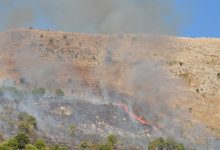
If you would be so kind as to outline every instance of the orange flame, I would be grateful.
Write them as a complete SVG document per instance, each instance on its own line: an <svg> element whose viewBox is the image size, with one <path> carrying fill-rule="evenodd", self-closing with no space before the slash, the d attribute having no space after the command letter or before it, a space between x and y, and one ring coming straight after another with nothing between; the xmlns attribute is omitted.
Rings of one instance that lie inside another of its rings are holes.
<svg viewBox="0 0 220 150"><path fill-rule="evenodd" d="M134 119L140 123L144 125L149 125L155 129L156 130L160 129L159 128L159 126L157 124L150 122L146 120L140 116L137 115L130 111L129 110L128 106L126 104L120 103L114 103L113 105L118 107L124 110L130 117Z"/></svg>

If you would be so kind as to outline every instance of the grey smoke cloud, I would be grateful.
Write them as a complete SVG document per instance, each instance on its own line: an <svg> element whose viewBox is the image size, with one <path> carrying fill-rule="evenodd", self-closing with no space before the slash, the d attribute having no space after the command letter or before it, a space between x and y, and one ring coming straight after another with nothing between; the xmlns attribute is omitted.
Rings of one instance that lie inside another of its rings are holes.
<svg viewBox="0 0 220 150"><path fill-rule="evenodd" d="M174 1L170 0L163 2L159 0L138 1L124 0L89 0L74 0L54 1L50 0L46 1L40 0L40 4L43 8L48 16L53 21L58 25L59 29L64 30L86 32L110 33L115 32L136 32L171 33L175 33L177 28L178 21L176 14L174 10ZM166 19L171 18L172 21L168 23Z"/></svg>
<svg viewBox="0 0 220 150"><path fill-rule="evenodd" d="M15 28L28 26L30 24L34 21L34 16L33 12L31 8L26 8L24 9L20 8L15 10L14 9L13 13L10 14L8 18L8 20L6 26L9 28Z"/></svg>
<svg viewBox="0 0 220 150"><path fill-rule="evenodd" d="M175 0L168 0L164 1L158 0L61 0L46 0L33 1L25 2L25 0L21 0L19 3L23 2L22 11L18 12L17 10L20 6L16 9L11 10L9 17L12 21L8 21L8 25L7 28L13 27L14 28L36 19L37 14L41 13L46 18L56 26L56 30L60 30L78 32L101 33L118 33L137 32L152 33L175 34L178 30L180 22L180 17L179 13L175 9ZM32 8L32 13L25 12ZM5 4L6 5L13 4L11 3L13 2Z"/></svg>

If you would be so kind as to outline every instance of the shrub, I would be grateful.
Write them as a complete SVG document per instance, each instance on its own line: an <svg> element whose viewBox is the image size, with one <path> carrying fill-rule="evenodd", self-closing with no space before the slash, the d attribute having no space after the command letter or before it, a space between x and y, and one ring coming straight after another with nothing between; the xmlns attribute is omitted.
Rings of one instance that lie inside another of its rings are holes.
<svg viewBox="0 0 220 150"><path fill-rule="evenodd" d="M47 147L43 140L39 139L36 140L35 144L30 143L30 141L27 135L23 133L21 133L16 136L0 144L0 150L67 150L67 148L62 146L56 145L49 147Z"/></svg>
<svg viewBox="0 0 220 150"><path fill-rule="evenodd" d="M63 35L63 38L66 39L67 39L67 35Z"/></svg>
<svg viewBox="0 0 220 150"><path fill-rule="evenodd" d="M89 149L92 145L89 141L83 141L80 143L79 150L85 150Z"/></svg>
<svg viewBox="0 0 220 150"><path fill-rule="evenodd" d="M1 87L0 90L0 96L8 95L12 96L12 98L16 99L17 98L21 98L22 94L18 89L15 88L17 87Z"/></svg>
<svg viewBox="0 0 220 150"><path fill-rule="evenodd" d="M218 79L220 79L220 72L218 73L217 74Z"/></svg>
<svg viewBox="0 0 220 150"><path fill-rule="evenodd" d="M12 138L7 141L1 144L0 147L1 150L17 150L18 148L18 143L17 139L13 138Z"/></svg>
<svg viewBox="0 0 220 150"><path fill-rule="evenodd" d="M70 125L69 128L69 132L71 136L74 136L77 129L75 125Z"/></svg>
<svg viewBox="0 0 220 150"><path fill-rule="evenodd" d="M156 139L150 142L148 146L148 150L165 150L163 149L172 150L185 150L184 146L182 144L178 143L177 144L174 140L159 138L157 139Z"/></svg>
<svg viewBox="0 0 220 150"><path fill-rule="evenodd" d="M0 143L4 141L4 137L2 133L0 133Z"/></svg>
<svg viewBox="0 0 220 150"><path fill-rule="evenodd" d="M21 112L20 114L19 112L18 118L18 122L19 120L18 125L18 131L21 133L27 133L25 134L33 133L31 132L35 129L37 129L37 123L36 119L32 116L25 112Z"/></svg>
<svg viewBox="0 0 220 150"><path fill-rule="evenodd" d="M22 78L19 79L20 83L23 84L27 84L28 83L26 79L22 77Z"/></svg>
<svg viewBox="0 0 220 150"><path fill-rule="evenodd" d="M28 136L23 133L18 134L15 138L17 140L18 144L18 148L20 149L24 149L26 144L28 144L30 141L28 137Z"/></svg>
<svg viewBox="0 0 220 150"><path fill-rule="evenodd" d="M50 147L50 149L48 150L67 150L67 148L62 146L57 145Z"/></svg>
<svg viewBox="0 0 220 150"><path fill-rule="evenodd" d="M49 39L49 44L53 44L54 39L52 38Z"/></svg>
<svg viewBox="0 0 220 150"><path fill-rule="evenodd" d="M55 91L55 95L59 97L63 97L64 95L64 91L62 89L58 89Z"/></svg>
<svg viewBox="0 0 220 150"><path fill-rule="evenodd" d="M109 143L113 145L117 143L118 140L116 136L112 134L107 137Z"/></svg>
<svg viewBox="0 0 220 150"><path fill-rule="evenodd" d="M115 149L111 146L113 145L105 144L100 144L99 146L99 150L113 150Z"/></svg>
<svg viewBox="0 0 220 150"><path fill-rule="evenodd" d="M31 144L26 144L25 146L25 150L39 150L37 147Z"/></svg>
<svg viewBox="0 0 220 150"><path fill-rule="evenodd" d="M39 139L35 142L34 146L35 145L37 149L42 150L46 150L46 145L44 141L45 140Z"/></svg>
<svg viewBox="0 0 220 150"><path fill-rule="evenodd" d="M32 132L34 128L32 128L34 127L29 124L25 122L19 122L18 125L18 130L20 133L24 133L27 134Z"/></svg>
<svg viewBox="0 0 220 150"><path fill-rule="evenodd" d="M32 95L37 96L43 96L46 92L47 91L43 88L36 88L32 89Z"/></svg>
<svg viewBox="0 0 220 150"><path fill-rule="evenodd" d="M36 119L32 116L25 112L20 112L18 116L19 120L22 122L24 122L32 126L36 129L37 127L37 123Z"/></svg>

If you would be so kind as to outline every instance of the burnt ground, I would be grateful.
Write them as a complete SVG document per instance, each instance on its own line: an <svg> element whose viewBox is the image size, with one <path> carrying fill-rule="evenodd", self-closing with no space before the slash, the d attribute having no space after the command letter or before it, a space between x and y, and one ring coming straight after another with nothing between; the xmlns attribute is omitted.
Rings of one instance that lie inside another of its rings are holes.
<svg viewBox="0 0 220 150"><path fill-rule="evenodd" d="M111 134L115 134L123 141L122 146L125 141L130 143L125 145L127 146L131 145L137 148L145 148L142 146L146 146L149 139L153 131L152 127L149 125L144 125L134 120L125 112L121 109L115 106L111 103L107 104L96 104L78 99L70 99L66 100L62 98L55 98L52 97L48 98L43 98L39 100L28 99L15 103L15 101L4 98L0 99L1 106L4 107L4 111L1 112L1 130L5 135L11 136L16 133L16 127L10 127L9 124L16 123L16 118L17 114L20 110L28 112L36 118L38 123L38 128L37 132L40 136L45 138L50 143L57 143L66 144L72 148L77 147L82 141L87 140L97 142L103 141L104 138ZM75 128L74 133L69 129L72 124ZM8 114L6 110L6 109L8 109Z"/></svg>

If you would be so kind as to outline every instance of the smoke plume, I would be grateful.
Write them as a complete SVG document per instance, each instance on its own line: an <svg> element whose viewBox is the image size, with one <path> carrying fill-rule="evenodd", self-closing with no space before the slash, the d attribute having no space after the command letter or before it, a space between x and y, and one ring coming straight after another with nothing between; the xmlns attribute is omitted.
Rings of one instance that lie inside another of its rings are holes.
<svg viewBox="0 0 220 150"><path fill-rule="evenodd" d="M28 2L24 0L19 1L22 5L15 6L14 5L15 9L11 9L7 14L10 19L6 20L6 28L12 28L21 27L28 23L34 27L35 25L32 21L38 19L39 15L45 19L47 19L50 23L54 24L56 30L70 31L77 32L102 33L123 33L132 32L151 33L174 34L178 31L180 23L181 17L180 13L175 9L175 1L173 0L161 1L163 0L141 0L137 1L133 0L82 0L65 0L61 1L57 0L46 0L48 1L40 0L36 2L32 0ZM2 2L5 6L9 6L13 4L12 0L11 2Z"/></svg>

